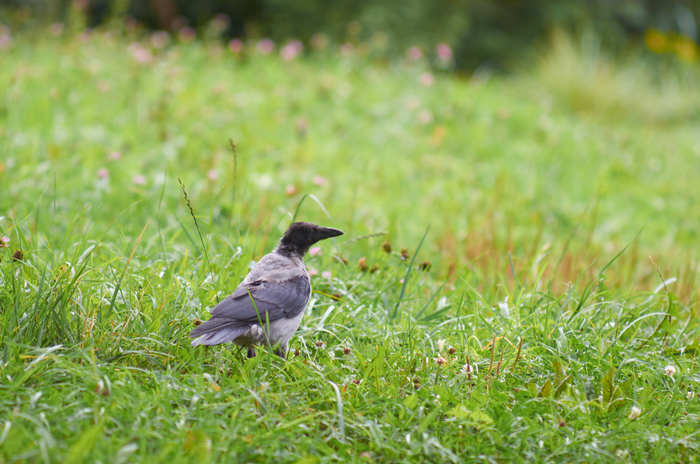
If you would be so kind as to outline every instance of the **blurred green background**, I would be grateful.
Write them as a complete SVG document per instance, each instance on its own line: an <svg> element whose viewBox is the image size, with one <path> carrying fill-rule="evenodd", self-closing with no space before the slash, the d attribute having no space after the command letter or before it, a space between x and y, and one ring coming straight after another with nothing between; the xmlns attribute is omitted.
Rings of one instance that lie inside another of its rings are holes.
<svg viewBox="0 0 700 464"><path fill-rule="evenodd" d="M30 28L38 22L69 22L73 10L82 11L89 27L124 18L150 29L176 31L189 27L204 35L214 21L214 29L227 38L267 37L279 41L294 38L309 42L314 34L322 33L337 42L358 41L372 44L376 53L391 56L413 46L433 47L437 43L448 43L454 50L454 64L458 69L471 70L481 67L504 69L532 58L534 51L545 43L553 30L563 29L575 34L592 31L606 48L620 53L644 43L655 52L674 54L687 61L697 60L698 22L700 15L700 0L668 1L644 0L575 0L559 1L537 0L409 0L401 2L390 0L300 0L296 1L270 0L204 0L195 2L183 0L1 0L2 22Z"/></svg>

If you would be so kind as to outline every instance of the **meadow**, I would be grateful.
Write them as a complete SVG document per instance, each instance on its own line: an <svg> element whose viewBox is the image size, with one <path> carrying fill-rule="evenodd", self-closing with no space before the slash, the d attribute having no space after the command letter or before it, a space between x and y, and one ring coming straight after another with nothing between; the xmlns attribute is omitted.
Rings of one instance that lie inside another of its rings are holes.
<svg viewBox="0 0 700 464"><path fill-rule="evenodd" d="M700 445L700 399L698 255L700 240L700 94L697 65L679 63L660 68L636 56L613 61L592 44L558 37L536 63L511 75L463 75L429 66L430 56L389 61L373 56L371 45L325 46L286 56L252 42L229 48L225 43L108 30L76 35L49 30L12 37L0 57L0 462L503 462L508 461L565 462L697 462ZM235 288L253 262L269 251L294 218L342 228L346 235L322 243L307 260L314 292L286 362L265 349L249 361L236 347L191 348L188 334L198 319Z"/></svg>

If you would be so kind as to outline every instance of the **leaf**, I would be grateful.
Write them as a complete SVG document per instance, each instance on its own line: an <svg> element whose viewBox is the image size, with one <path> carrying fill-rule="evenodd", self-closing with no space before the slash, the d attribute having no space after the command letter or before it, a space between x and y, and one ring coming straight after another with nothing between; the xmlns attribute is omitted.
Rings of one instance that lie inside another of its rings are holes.
<svg viewBox="0 0 700 464"><path fill-rule="evenodd" d="M603 400L606 404L611 401L613 397L614 384L615 368L611 367L603 377L601 380L602 394Z"/></svg>
<svg viewBox="0 0 700 464"><path fill-rule="evenodd" d="M204 432L197 430L187 430L184 446L185 451L194 455L196 455L199 462L203 462L207 461L211 452L211 440Z"/></svg>
<svg viewBox="0 0 700 464"><path fill-rule="evenodd" d="M90 452L96 443L99 435L101 433L103 426L103 422L100 422L95 425L84 432L77 441L70 449L66 457L66 462L81 462L84 457Z"/></svg>
<svg viewBox="0 0 700 464"><path fill-rule="evenodd" d="M418 402L418 397L415 393L408 396L404 399L403 404L406 408L413 409L417 406Z"/></svg>
<svg viewBox="0 0 700 464"><path fill-rule="evenodd" d="M547 397L550 395L551 391L552 384L551 379L548 379L542 387L538 395L540 397Z"/></svg>
<svg viewBox="0 0 700 464"><path fill-rule="evenodd" d="M557 381L563 377L564 373L563 367L561 363L558 359L554 359L552 366L555 374L555 380L558 380Z"/></svg>
<svg viewBox="0 0 700 464"><path fill-rule="evenodd" d="M432 411L422 420L420 425L418 429L418 433L423 433L432 422L433 422L440 412L440 408L436 408Z"/></svg>
<svg viewBox="0 0 700 464"><path fill-rule="evenodd" d="M529 392L533 397L537 396L537 386L535 382L531 382L527 384L526 385L526 386Z"/></svg>
<svg viewBox="0 0 700 464"><path fill-rule="evenodd" d="M315 464L319 462L321 460L316 456L311 455L301 458L294 463L296 464Z"/></svg>
<svg viewBox="0 0 700 464"><path fill-rule="evenodd" d="M470 418L475 422L483 424L490 425L494 422L490 415L482 410L475 410L470 412Z"/></svg>
<svg viewBox="0 0 700 464"><path fill-rule="evenodd" d="M480 424L485 424L490 425L494 422L491 416L489 415L481 409L470 410L465 404L459 404L448 411L447 414L458 419L469 419L469 422L475 425Z"/></svg>
<svg viewBox="0 0 700 464"><path fill-rule="evenodd" d="M458 419L464 419L470 416L471 412L467 407L462 404L460 404L450 409L447 413L449 415L454 417Z"/></svg>
<svg viewBox="0 0 700 464"><path fill-rule="evenodd" d="M554 392L554 398L559 397L573 377L572 374L569 374L561 381L557 387Z"/></svg>

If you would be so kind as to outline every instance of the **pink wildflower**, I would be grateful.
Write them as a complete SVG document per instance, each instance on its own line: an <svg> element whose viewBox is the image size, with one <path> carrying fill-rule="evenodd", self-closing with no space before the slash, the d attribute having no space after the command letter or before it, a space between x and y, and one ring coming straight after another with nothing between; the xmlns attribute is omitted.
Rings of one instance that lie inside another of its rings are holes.
<svg viewBox="0 0 700 464"><path fill-rule="evenodd" d="M116 161L121 159L121 153L118 151L113 151L109 153L109 159L113 161Z"/></svg>
<svg viewBox="0 0 700 464"><path fill-rule="evenodd" d="M183 26L185 27L180 28L178 32L178 36L181 42L190 42L194 39L196 34L194 29L188 26Z"/></svg>
<svg viewBox="0 0 700 464"><path fill-rule="evenodd" d="M102 168L100 169L99 169L97 174L100 179L107 179L109 175L109 171L107 169L103 168Z"/></svg>
<svg viewBox="0 0 700 464"><path fill-rule="evenodd" d="M324 279L330 279L332 275L330 271L325 271L321 274Z"/></svg>
<svg viewBox="0 0 700 464"><path fill-rule="evenodd" d="M53 36L59 36L63 33L64 27L63 23L53 23L50 29Z"/></svg>
<svg viewBox="0 0 700 464"><path fill-rule="evenodd" d="M320 247L312 247L309 251L309 255L312 256L320 255L322 251Z"/></svg>
<svg viewBox="0 0 700 464"><path fill-rule="evenodd" d="M170 39L168 32L164 31L156 31L151 34L150 39L152 46L157 49L161 49L165 47L168 43Z"/></svg>
<svg viewBox="0 0 700 464"><path fill-rule="evenodd" d="M152 62L153 57L151 52L138 42L135 42L129 45L128 49L133 59L137 62L143 64Z"/></svg>
<svg viewBox="0 0 700 464"><path fill-rule="evenodd" d="M239 54L242 52L243 48L243 44L241 40L237 38L233 38L235 39L230 40L228 44L228 47L231 52L235 54Z"/></svg>
<svg viewBox="0 0 700 464"><path fill-rule="evenodd" d="M419 79L421 84L427 87L432 86L434 82L434 78L432 74L426 72L421 75Z"/></svg>
<svg viewBox="0 0 700 464"><path fill-rule="evenodd" d="M136 185L145 185L146 183L146 178L142 175L138 174L140 175L134 175L132 179L133 183Z"/></svg>
<svg viewBox="0 0 700 464"><path fill-rule="evenodd" d="M303 46L301 42L297 40L294 40L284 45L280 51L280 54L283 60L290 61L296 58L300 54L303 49Z"/></svg>
<svg viewBox="0 0 700 464"><path fill-rule="evenodd" d="M214 169L212 169L208 171L208 176L209 180L214 181L215 181L218 179L219 175L218 176L218 171Z"/></svg>
<svg viewBox="0 0 700 464"><path fill-rule="evenodd" d="M285 191L285 194L289 197L296 195L298 192L298 190L296 186L292 184L288 184Z"/></svg>
<svg viewBox="0 0 700 464"><path fill-rule="evenodd" d="M328 182L326 178L317 175L317 176L314 177L313 182L315 185L319 186L323 186L327 184Z"/></svg>
<svg viewBox="0 0 700 464"><path fill-rule="evenodd" d="M270 39L266 38L261 40L257 43L256 47L258 51L259 52L264 55L268 55L274 51L275 46L274 42Z"/></svg>
<svg viewBox="0 0 700 464"><path fill-rule="evenodd" d="M314 268L310 268L308 269L308 273L310 276L314 276L318 274L318 270Z"/></svg>
<svg viewBox="0 0 700 464"><path fill-rule="evenodd" d="M438 57L441 62L446 63L450 61L453 57L453 53L451 47L446 43L441 43L437 45L436 49Z"/></svg>
<svg viewBox="0 0 700 464"><path fill-rule="evenodd" d="M432 122L433 118L432 114L430 111L426 110L421 110L418 116L419 123L422 125L426 125Z"/></svg>
<svg viewBox="0 0 700 464"><path fill-rule="evenodd" d="M10 36L10 31L7 27L0 25L0 50L5 49L9 47L12 41L11 34Z"/></svg>
<svg viewBox="0 0 700 464"><path fill-rule="evenodd" d="M415 46L413 46L408 49L408 56L411 61L417 61L421 59L423 55L422 51L419 47Z"/></svg>
<svg viewBox="0 0 700 464"><path fill-rule="evenodd" d="M0 248L8 247L9 246L10 238L6 236L2 236L1 238L0 236Z"/></svg>

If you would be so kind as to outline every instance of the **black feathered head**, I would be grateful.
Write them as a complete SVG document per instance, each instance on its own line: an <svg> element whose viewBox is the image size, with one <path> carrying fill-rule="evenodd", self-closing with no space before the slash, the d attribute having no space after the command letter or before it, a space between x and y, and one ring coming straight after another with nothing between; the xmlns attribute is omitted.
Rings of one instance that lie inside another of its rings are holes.
<svg viewBox="0 0 700 464"><path fill-rule="evenodd" d="M293 222L284 234L277 249L278 253L289 254L293 254L302 257L314 243L327 238L338 236L344 233L337 229L325 227L306 222Z"/></svg>

